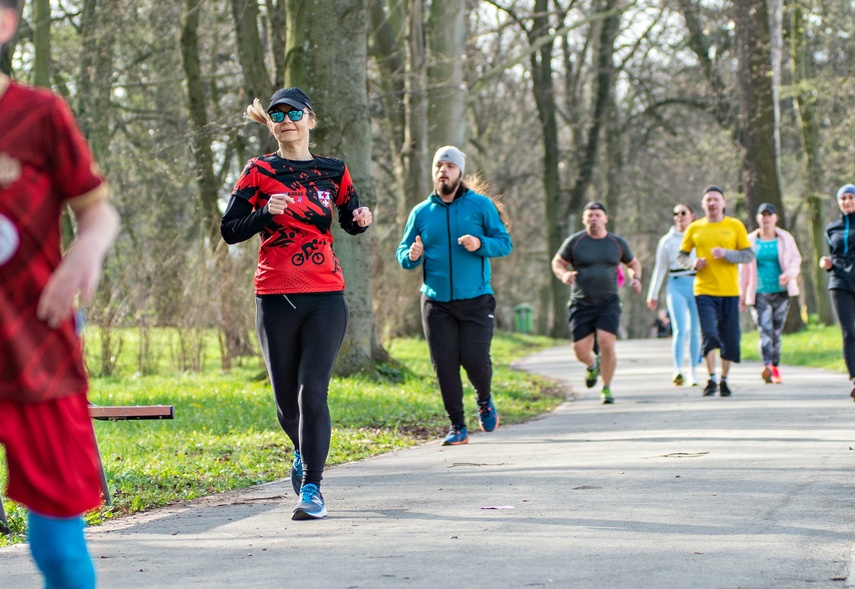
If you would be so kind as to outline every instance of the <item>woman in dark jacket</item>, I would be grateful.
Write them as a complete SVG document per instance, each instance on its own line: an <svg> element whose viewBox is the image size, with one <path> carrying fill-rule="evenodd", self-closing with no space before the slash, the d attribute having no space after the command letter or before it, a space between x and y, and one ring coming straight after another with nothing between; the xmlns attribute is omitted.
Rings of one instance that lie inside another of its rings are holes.
<svg viewBox="0 0 855 589"><path fill-rule="evenodd" d="M855 184L846 184L837 191L837 201L842 214L841 218L826 227L826 238L829 248L829 256L823 256L819 262L820 267L831 272L828 288L843 335L843 353L849 376L853 386L850 395L855 402Z"/></svg>

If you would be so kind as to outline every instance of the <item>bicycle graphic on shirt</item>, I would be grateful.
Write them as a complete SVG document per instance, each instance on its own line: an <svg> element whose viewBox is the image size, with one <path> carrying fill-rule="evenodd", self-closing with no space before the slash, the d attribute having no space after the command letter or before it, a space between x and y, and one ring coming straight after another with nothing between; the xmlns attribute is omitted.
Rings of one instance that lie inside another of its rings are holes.
<svg viewBox="0 0 855 589"><path fill-rule="evenodd" d="M325 257L323 253L319 251L317 246L318 242L317 238L311 241L306 243L301 246L301 252L297 252L292 256L291 261L294 266L301 266L309 259L314 265L321 265L325 262Z"/></svg>

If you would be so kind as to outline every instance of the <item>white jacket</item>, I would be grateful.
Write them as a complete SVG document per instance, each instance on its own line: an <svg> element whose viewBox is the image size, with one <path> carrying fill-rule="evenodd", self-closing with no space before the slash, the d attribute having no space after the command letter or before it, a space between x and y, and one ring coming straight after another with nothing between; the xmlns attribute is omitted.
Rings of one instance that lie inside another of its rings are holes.
<svg viewBox="0 0 855 589"><path fill-rule="evenodd" d="M677 260L683 238L685 232L679 232L672 226L669 231L658 241L655 264L648 292L647 300L659 300L658 295L664 278L669 274L684 276L695 276L695 271L682 268ZM694 250L690 257L693 262L695 258Z"/></svg>

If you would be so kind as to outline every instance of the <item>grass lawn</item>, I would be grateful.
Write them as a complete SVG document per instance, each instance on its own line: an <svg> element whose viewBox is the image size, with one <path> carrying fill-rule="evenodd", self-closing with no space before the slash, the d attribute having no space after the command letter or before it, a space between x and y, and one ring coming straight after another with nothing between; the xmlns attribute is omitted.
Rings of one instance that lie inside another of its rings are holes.
<svg viewBox="0 0 855 589"><path fill-rule="evenodd" d="M175 338L163 332L157 345L161 350L155 375L135 375L136 330L113 334L124 339L115 376L91 379L90 400L99 405L145 404L173 404L176 409L175 421L95 422L96 433L113 497L113 505L86 516L91 523L180 501L288 477L293 447L277 423L272 395L263 366L254 357L226 372L220 370L215 336L206 343L203 372L178 372L174 367L177 355ZM384 367L385 378L379 382L363 378L333 379L329 390L333 428L329 466L442 437L449 428L423 339L394 339L387 349L399 365ZM511 361L557 343L546 337L499 334L493 340L494 394L503 424L517 423L553 409L564 400L563 393L546 380L507 368ZM4 502L13 534L0 537L0 546L24 540L25 514L15 503ZM470 427L478 425L474 391L468 385L464 393ZM100 349L97 333L86 332L87 351ZM0 481L5 485L5 463L0 461Z"/></svg>
<svg viewBox="0 0 855 589"><path fill-rule="evenodd" d="M827 326L819 325L812 316L809 327L801 332L783 335L781 363L793 365L821 368L846 374L846 368L842 353L842 338L840 329L838 325ZM761 361L758 346L759 336L756 330L744 332L741 341L741 350L743 359Z"/></svg>

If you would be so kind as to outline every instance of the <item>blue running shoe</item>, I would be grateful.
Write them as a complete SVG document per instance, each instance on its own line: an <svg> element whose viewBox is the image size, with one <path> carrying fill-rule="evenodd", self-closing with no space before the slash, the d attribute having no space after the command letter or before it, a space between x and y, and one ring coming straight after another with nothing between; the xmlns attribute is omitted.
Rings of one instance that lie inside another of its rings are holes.
<svg viewBox="0 0 855 589"><path fill-rule="evenodd" d="M499 426L499 416L495 408L492 398L491 396L487 401L482 402L478 400L479 416L479 422L481 430L485 432L492 432Z"/></svg>
<svg viewBox="0 0 855 589"><path fill-rule="evenodd" d="M444 446L455 445L460 445L468 443L469 440L468 433L466 426L460 425L452 425L449 432L445 438L442 445Z"/></svg>
<svg viewBox="0 0 855 589"><path fill-rule="evenodd" d="M302 520L319 519L327 516L324 500L316 484L308 483L303 486L300 495L300 499L293 511L292 516L292 520Z"/></svg>
<svg viewBox="0 0 855 589"><path fill-rule="evenodd" d="M295 495L300 495L303 472L301 455L299 451L295 450L294 455L294 461L291 468L290 477L291 482Z"/></svg>

